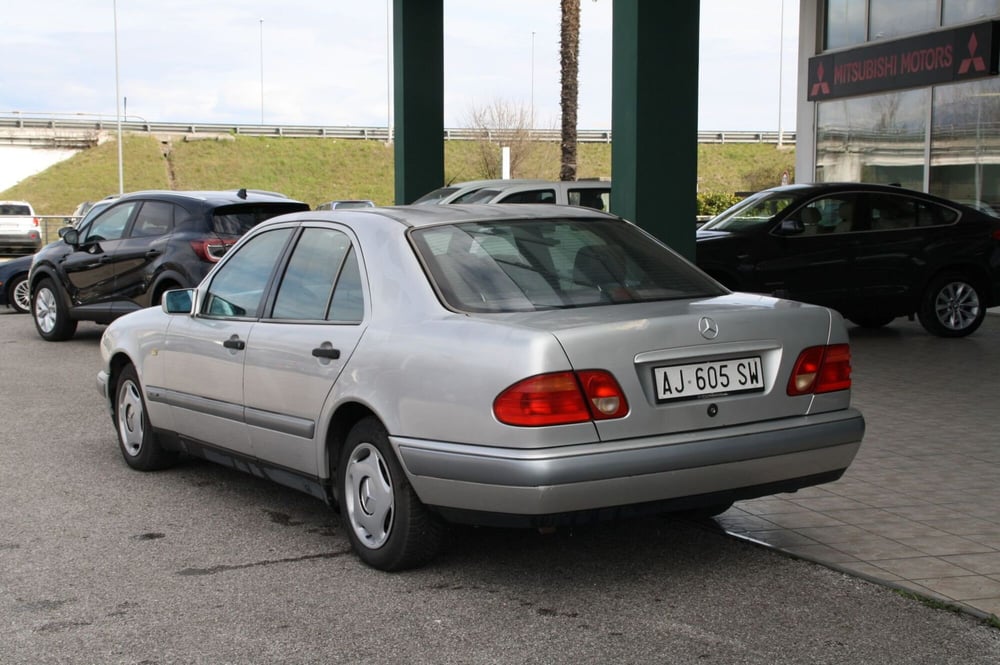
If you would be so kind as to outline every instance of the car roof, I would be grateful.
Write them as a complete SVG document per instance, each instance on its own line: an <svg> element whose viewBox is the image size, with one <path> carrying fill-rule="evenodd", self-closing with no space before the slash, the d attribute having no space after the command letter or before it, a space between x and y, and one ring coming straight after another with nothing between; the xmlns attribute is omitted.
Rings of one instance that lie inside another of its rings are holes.
<svg viewBox="0 0 1000 665"><path fill-rule="evenodd" d="M208 190L204 191L198 190L185 191L169 190L146 190L127 193L120 197L116 201L125 201L152 197L177 202L195 202L210 206L216 206L247 203L274 202L291 203L301 203L278 193L247 189L249 190Z"/></svg>
<svg viewBox="0 0 1000 665"><path fill-rule="evenodd" d="M294 219L304 220L355 221L361 223L362 216L375 217L391 220L408 227L419 227L470 222L529 219L587 218L620 220L621 218L589 208L548 204L453 204L445 206L430 206L414 205L348 209L331 211L314 211L293 213L268 220L259 226L268 225L274 221Z"/></svg>
<svg viewBox="0 0 1000 665"><path fill-rule="evenodd" d="M838 181L833 182L799 183L774 187L763 191L814 192L820 193L827 192L854 191L882 192L917 196L927 198L934 198L943 201L947 200L928 193L892 184L872 183Z"/></svg>

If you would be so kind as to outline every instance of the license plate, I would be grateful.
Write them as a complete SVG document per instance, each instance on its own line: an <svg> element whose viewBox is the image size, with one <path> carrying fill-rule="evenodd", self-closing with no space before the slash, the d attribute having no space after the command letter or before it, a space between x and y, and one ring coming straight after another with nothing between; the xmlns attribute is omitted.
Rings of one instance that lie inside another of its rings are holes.
<svg viewBox="0 0 1000 665"><path fill-rule="evenodd" d="M762 391L764 390L761 358L753 357L654 368L653 372L657 398L660 402L683 399L689 399L707 395Z"/></svg>

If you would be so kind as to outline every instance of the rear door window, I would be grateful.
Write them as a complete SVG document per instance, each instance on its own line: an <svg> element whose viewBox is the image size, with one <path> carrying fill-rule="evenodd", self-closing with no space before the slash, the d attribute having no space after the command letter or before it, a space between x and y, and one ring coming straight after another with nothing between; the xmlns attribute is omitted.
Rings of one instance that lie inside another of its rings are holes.
<svg viewBox="0 0 1000 665"><path fill-rule="evenodd" d="M145 201L137 214L129 237L155 237L167 234L172 231L174 222L176 206L168 202L154 201Z"/></svg>
<svg viewBox="0 0 1000 665"><path fill-rule="evenodd" d="M353 255L352 243L348 235L338 230L323 228L306 228L297 242L279 286L272 314L274 319L359 321L363 310L357 262Z"/></svg>

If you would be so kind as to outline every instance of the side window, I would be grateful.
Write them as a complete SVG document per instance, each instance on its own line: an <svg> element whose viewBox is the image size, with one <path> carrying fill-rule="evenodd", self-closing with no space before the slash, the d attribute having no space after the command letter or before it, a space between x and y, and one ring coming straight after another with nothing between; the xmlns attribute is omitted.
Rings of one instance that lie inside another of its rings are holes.
<svg viewBox="0 0 1000 665"><path fill-rule="evenodd" d="M833 233L844 233L854 230L860 218L854 195L839 195L811 201L794 215L801 222L803 229L802 235L813 235Z"/></svg>
<svg viewBox="0 0 1000 665"><path fill-rule="evenodd" d="M129 220L138 202L130 201L109 208L91 223L82 242L90 243L120 239Z"/></svg>
<svg viewBox="0 0 1000 665"><path fill-rule="evenodd" d="M331 299L337 279L351 246L350 238L341 231L322 228L305 228L299 239L289 261L278 290L271 318L301 320L326 320Z"/></svg>
<svg viewBox="0 0 1000 665"><path fill-rule="evenodd" d="M872 196L870 205L871 217L871 229L877 231L913 228L917 225L918 213L918 201L897 196Z"/></svg>
<svg viewBox="0 0 1000 665"><path fill-rule="evenodd" d="M283 249L294 229L284 228L260 234L241 246L216 272L205 296L202 313L213 317L259 318L265 291L276 262L280 258Z"/></svg>
<svg viewBox="0 0 1000 665"><path fill-rule="evenodd" d="M173 229L175 206L171 203L156 201L148 201L143 203L134 221L130 237L154 237L164 235Z"/></svg>
<svg viewBox="0 0 1000 665"><path fill-rule="evenodd" d="M569 205L588 207L603 211L609 210L609 191L597 189L570 189L567 193L567 200Z"/></svg>
<svg viewBox="0 0 1000 665"><path fill-rule="evenodd" d="M500 200L501 203L517 203L521 204L534 203L540 203L555 204L557 201L555 191L551 189L544 189L542 190L534 190L514 193Z"/></svg>
<svg viewBox="0 0 1000 665"><path fill-rule="evenodd" d="M329 313L327 319L333 321L358 323L362 321L364 313L364 303L361 276L356 253L353 248L348 253L337 281Z"/></svg>

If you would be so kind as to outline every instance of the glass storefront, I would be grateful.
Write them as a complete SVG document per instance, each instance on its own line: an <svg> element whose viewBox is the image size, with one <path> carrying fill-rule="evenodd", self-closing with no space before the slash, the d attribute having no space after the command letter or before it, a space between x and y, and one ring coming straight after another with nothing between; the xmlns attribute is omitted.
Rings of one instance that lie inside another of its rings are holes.
<svg viewBox="0 0 1000 665"><path fill-rule="evenodd" d="M938 0L869 0L869 40L873 41L928 31L939 26Z"/></svg>
<svg viewBox="0 0 1000 665"><path fill-rule="evenodd" d="M966 22L982 20L1000 15L1000 0L943 0L942 25L948 26Z"/></svg>
<svg viewBox="0 0 1000 665"><path fill-rule="evenodd" d="M951 199L1000 210L1000 80L987 79L980 82L934 88L930 156L929 191Z"/></svg>
<svg viewBox="0 0 1000 665"><path fill-rule="evenodd" d="M820 182L851 181L894 183L920 190L924 188L925 147L930 90L893 91L885 94L834 100L817 104L816 180Z"/></svg>
<svg viewBox="0 0 1000 665"><path fill-rule="evenodd" d="M825 0L824 28L825 48L835 50L834 60L821 60L826 71L817 69L810 89L826 91L833 86L836 98L815 100L815 180L821 182L846 181L894 183L1000 212L1000 78L981 68L983 77L961 82L940 82L872 94L836 92L842 77L856 72L852 69L835 70L846 62L850 66L858 61L860 74L878 76L878 68L865 69L870 61L896 67L913 53L932 52L935 38L941 41L945 27L968 25L953 30L982 30L975 26L990 19L1000 20L1000 0ZM989 36L977 43L963 41L956 46L955 69L967 62L964 73L977 66L976 59L989 53ZM883 48L870 45L905 36ZM915 36L932 33L937 37L924 38Z"/></svg>

